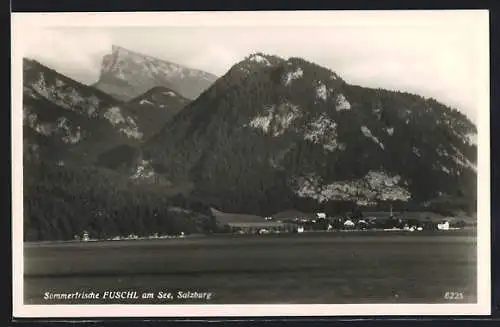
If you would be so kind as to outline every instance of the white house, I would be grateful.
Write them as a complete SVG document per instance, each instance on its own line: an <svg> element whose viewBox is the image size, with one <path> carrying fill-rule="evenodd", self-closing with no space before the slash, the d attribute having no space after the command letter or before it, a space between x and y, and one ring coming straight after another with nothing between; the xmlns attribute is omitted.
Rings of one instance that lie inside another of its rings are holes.
<svg viewBox="0 0 500 327"><path fill-rule="evenodd" d="M318 219L326 219L326 214L324 213L318 213L316 214Z"/></svg>
<svg viewBox="0 0 500 327"><path fill-rule="evenodd" d="M412 231L412 232L416 230L416 227L414 226L405 225L403 228L403 230L408 231Z"/></svg>
<svg viewBox="0 0 500 327"><path fill-rule="evenodd" d="M259 235L268 234L270 233L268 229L263 228L259 230L258 233Z"/></svg>
<svg viewBox="0 0 500 327"><path fill-rule="evenodd" d="M445 221L441 223L438 223L437 228L440 230L448 230L450 229L450 225L448 221Z"/></svg>
<svg viewBox="0 0 500 327"><path fill-rule="evenodd" d="M352 221L348 219L348 221L347 219L344 223L344 227L351 228L355 227L355 223Z"/></svg>
<svg viewBox="0 0 500 327"><path fill-rule="evenodd" d="M130 235L126 238L130 240L134 239L138 239L139 238L138 235L132 234L128 234Z"/></svg>

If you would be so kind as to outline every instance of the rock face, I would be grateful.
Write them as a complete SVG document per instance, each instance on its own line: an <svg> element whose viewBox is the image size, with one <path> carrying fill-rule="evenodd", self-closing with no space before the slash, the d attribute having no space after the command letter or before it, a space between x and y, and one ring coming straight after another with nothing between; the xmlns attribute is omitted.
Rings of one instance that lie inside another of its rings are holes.
<svg viewBox="0 0 500 327"><path fill-rule="evenodd" d="M161 132L143 145L144 158L157 174L161 174L177 185L189 182L193 185L192 192L224 211L267 214L302 205L304 210L346 201L366 205L383 202L418 203L444 195L468 199L472 204L476 195L476 146L473 141L477 129L464 115L434 100L407 93L365 88L348 84L334 72L299 58L287 59L256 53L233 66L230 70L170 121Z"/></svg>
<svg viewBox="0 0 500 327"><path fill-rule="evenodd" d="M112 46L112 52L103 58L99 80L94 86L98 89L111 95L116 98L124 101L128 101L144 93L154 87L161 86L169 88L187 99L194 99L213 83L217 78L216 76L206 72L181 66L170 62L134 52L118 46Z"/></svg>
<svg viewBox="0 0 500 327"><path fill-rule="evenodd" d="M173 90L163 87L155 87L128 102L122 102L97 89L79 83L27 58L24 62L24 81L23 116L26 154L35 158L40 151L49 151L43 158L65 161L66 157L93 163L100 155L115 148L123 149L122 145L135 146L160 131L166 123L190 101Z"/></svg>
<svg viewBox="0 0 500 327"><path fill-rule="evenodd" d="M143 139L143 134L139 129L135 118L128 112L122 108L122 104L108 95L100 91L79 83L56 72L35 61L25 59L23 63L23 117L25 152L27 158L36 158L61 162L66 160L92 162L97 154L121 143L136 145Z"/></svg>

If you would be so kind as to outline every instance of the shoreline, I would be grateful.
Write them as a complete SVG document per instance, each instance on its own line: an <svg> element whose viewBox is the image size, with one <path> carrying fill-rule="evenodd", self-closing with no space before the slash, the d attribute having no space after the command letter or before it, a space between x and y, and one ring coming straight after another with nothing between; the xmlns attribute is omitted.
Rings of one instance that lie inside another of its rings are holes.
<svg viewBox="0 0 500 327"><path fill-rule="evenodd" d="M401 229L380 229L358 230L313 231L307 231L300 233L273 233L261 235L228 233L200 234L196 234L180 236L139 237L135 238L116 238L100 239L78 240L62 240L40 241L23 241L23 245L27 246L40 245L73 244L111 243L142 241L147 241L176 240L202 238L210 239L227 237L238 238L247 238L290 237L297 236L295 237L313 236L320 237L330 235L333 237L341 234L348 235L370 234L381 235L395 234L407 236L416 236L442 235L440 236L452 235L456 233L465 233L470 236L476 236L477 229L473 227L466 227L464 228L457 228L446 230L433 230L413 231Z"/></svg>

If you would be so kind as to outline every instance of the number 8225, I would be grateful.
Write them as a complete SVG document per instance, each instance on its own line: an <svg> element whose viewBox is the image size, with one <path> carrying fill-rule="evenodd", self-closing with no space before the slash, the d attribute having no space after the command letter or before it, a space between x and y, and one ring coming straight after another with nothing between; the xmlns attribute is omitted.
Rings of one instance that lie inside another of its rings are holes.
<svg viewBox="0 0 500 327"><path fill-rule="evenodd" d="M461 292L446 292L444 295L444 299L451 300L463 300L464 298L463 293Z"/></svg>

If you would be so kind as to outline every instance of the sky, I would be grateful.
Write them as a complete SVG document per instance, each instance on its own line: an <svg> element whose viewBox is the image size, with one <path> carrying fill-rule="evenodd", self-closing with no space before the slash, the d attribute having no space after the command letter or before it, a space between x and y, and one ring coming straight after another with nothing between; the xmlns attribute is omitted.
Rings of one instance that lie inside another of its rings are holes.
<svg viewBox="0 0 500 327"><path fill-rule="evenodd" d="M393 13L350 16L351 20L341 15L336 20L321 18L309 20L263 19L242 23L243 19L217 19L215 23L196 19L189 23L184 18L181 24L166 25L165 20L160 24L158 19L135 25L132 18L128 24L113 24L111 19L100 25L81 19L79 24L63 24L26 27L22 34L24 42L24 54L62 73L88 84L95 82L98 78L102 57L111 51L111 45L118 45L128 49L215 74L221 76L234 64L253 52L262 52L283 57L301 57L333 70L349 83L369 87L377 87L414 93L434 98L465 113L472 121L476 121L476 114L481 87L488 86L478 72L477 64L485 61L484 41L488 36L477 22L478 15L445 11L404 15Z"/></svg>

